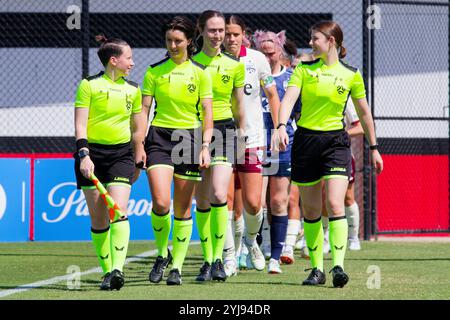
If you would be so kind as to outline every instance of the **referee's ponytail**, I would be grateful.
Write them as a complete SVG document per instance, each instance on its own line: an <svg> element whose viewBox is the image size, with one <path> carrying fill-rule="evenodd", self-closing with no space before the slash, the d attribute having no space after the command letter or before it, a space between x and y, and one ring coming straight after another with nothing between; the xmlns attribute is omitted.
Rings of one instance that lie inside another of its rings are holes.
<svg viewBox="0 0 450 320"><path fill-rule="evenodd" d="M320 32L325 35L328 40L331 36L335 38L336 47L340 60L346 56L346 49L343 45L343 40L344 40L342 28L335 22L331 21L322 21L317 23L310 28L311 33L312 31L316 31Z"/></svg>
<svg viewBox="0 0 450 320"><path fill-rule="evenodd" d="M119 57L123 52L123 46L129 46L127 42L121 39L115 38L107 38L104 34L100 34L95 37L97 42L101 43L100 47L97 53L100 60L104 67L106 67L111 57Z"/></svg>

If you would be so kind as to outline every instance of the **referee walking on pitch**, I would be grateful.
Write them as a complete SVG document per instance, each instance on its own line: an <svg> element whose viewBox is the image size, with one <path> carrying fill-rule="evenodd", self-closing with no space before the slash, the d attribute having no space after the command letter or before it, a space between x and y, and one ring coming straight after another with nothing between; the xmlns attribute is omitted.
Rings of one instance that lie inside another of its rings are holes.
<svg viewBox="0 0 450 320"><path fill-rule="evenodd" d="M347 98L351 96L370 146L372 164L378 175L383 169L383 162L377 148L373 119L367 102L363 80L359 71L340 60L345 57L346 51L343 45L343 32L337 23L329 21L316 23L311 29L310 45L313 50L312 54L318 59L310 62L303 62L297 66L289 82L287 91L282 101L279 126L280 149L285 150L290 141L286 130L286 123L296 101L301 93L302 111L294 137L292 152L292 183L299 185L302 205L304 212L304 229L306 241L310 255L312 271L302 285L315 285L324 284L326 280L323 265L323 246L324 238L321 219L322 205L322 180L325 180L325 203L329 216L329 237L332 253L333 266L331 270L334 287L343 287L350 279L344 271L344 259L347 243L348 227L344 209L344 200L349 180L351 168L351 156L349 136L344 127L344 118Z"/></svg>
<svg viewBox="0 0 450 320"><path fill-rule="evenodd" d="M208 167L210 163L209 145L212 133L212 90L210 77L204 66L192 60L191 57L195 49L193 38L195 31L195 24L183 16L177 16L164 25L163 29L168 57L150 66L145 74L143 84L143 104L145 112L148 116L151 104L155 99L155 113L145 143L147 158L147 174L153 201L152 216L152 224L158 250L158 256L149 275L150 282L158 283L162 280L164 272L172 258L167 246L172 223L170 214L171 198L171 184L174 180L174 191L173 206L174 210L173 245L173 266L167 278L166 285L182 285L181 270L188 248L192 232L193 221L190 211L195 185L202 180L200 170ZM203 122L199 121L203 114Z"/></svg>
<svg viewBox="0 0 450 320"><path fill-rule="evenodd" d="M105 290L120 289L124 283L123 267L126 257L130 232L129 222L126 216L110 223L108 210L94 184L88 179L93 172L105 186L122 211L126 212L136 163L145 162L145 154L142 142L145 135L146 125L141 110L141 92L137 83L124 79L134 65L130 46L123 40L113 38L108 40L103 36L97 36L96 40L102 43L98 51L98 55L105 69L98 74L82 80L77 91L75 105L75 131L77 151L74 155L75 159L75 170L78 188L83 190L91 220L91 234L96 253L104 274L100 289Z"/></svg>

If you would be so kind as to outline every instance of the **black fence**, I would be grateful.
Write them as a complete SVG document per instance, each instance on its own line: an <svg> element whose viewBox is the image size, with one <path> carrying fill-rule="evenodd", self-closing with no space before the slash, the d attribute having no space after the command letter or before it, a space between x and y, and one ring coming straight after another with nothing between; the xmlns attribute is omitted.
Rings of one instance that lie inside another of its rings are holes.
<svg viewBox="0 0 450 320"><path fill-rule="evenodd" d="M73 104L76 88L82 77L99 72L102 67L96 55L95 35L100 33L125 39L133 48L135 67L130 78L140 84L147 66L161 59L165 53L161 29L162 22L181 13L194 21L202 11L209 9L240 15L252 30L264 29L276 32L286 29L288 38L296 42L299 52L309 52L309 27L316 22L324 19L337 21L343 29L345 36L344 44L348 52L346 61L361 70L365 79L369 102L375 117L382 154L433 154L449 156L448 143L449 1L390 1L350 0L336 1L278 0L266 1L252 0L241 2L210 0L187 1L169 0L160 2L141 0L114 0L102 2L85 0L21 1L4 0L0 9L0 63L4 68L0 88L0 154L31 153L69 153L74 149ZM414 232L423 230L404 229L387 231L377 228L377 185L369 161L369 151L362 138L353 141L353 150L356 161L356 198L362 213L361 233L367 240L371 235L389 232ZM427 105L433 105L429 112L424 112L422 95L425 91ZM446 77L446 86L437 83ZM441 231L448 230L448 226L434 229ZM448 177L449 167L443 169ZM391 81L401 77L404 81ZM448 127L443 132L442 125Z"/></svg>

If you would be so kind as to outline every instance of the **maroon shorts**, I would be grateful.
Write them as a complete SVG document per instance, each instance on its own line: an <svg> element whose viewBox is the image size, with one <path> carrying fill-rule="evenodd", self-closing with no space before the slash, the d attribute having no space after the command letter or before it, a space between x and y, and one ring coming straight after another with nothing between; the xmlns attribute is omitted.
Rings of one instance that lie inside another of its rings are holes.
<svg viewBox="0 0 450 320"><path fill-rule="evenodd" d="M253 148L246 148L245 153L244 159L237 159L235 166L236 172L249 173L262 173L262 165L263 147L255 147Z"/></svg>

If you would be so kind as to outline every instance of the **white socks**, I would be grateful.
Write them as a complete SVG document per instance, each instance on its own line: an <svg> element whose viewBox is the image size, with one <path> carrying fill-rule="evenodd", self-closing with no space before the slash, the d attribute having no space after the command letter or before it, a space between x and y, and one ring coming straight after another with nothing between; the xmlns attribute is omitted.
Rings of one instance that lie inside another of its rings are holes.
<svg viewBox="0 0 450 320"><path fill-rule="evenodd" d="M234 211L228 211L228 221L227 230L225 238L224 248L223 255L223 261L230 260L235 258L235 245L234 241L233 224L233 219Z"/></svg>
<svg viewBox="0 0 450 320"><path fill-rule="evenodd" d="M259 212L255 215L251 215L244 210L244 216L246 228L245 233L245 237L246 243L248 246L252 246L256 240L257 235L260 229L263 220L262 207Z"/></svg>
<svg viewBox="0 0 450 320"><path fill-rule="evenodd" d="M235 225L234 230L235 231L234 236L234 241L235 253L237 257L241 254L241 250L242 238L244 233L244 229L245 225L243 216L241 215L235 222L234 220Z"/></svg>
<svg viewBox="0 0 450 320"><path fill-rule="evenodd" d="M294 219L289 219L288 222L285 245L288 246L294 247L295 246L300 227L300 220Z"/></svg>
<svg viewBox="0 0 450 320"><path fill-rule="evenodd" d="M357 239L359 236L359 219L360 221L359 207L356 201L350 206L345 208L345 213L348 223L348 235L350 239Z"/></svg>

